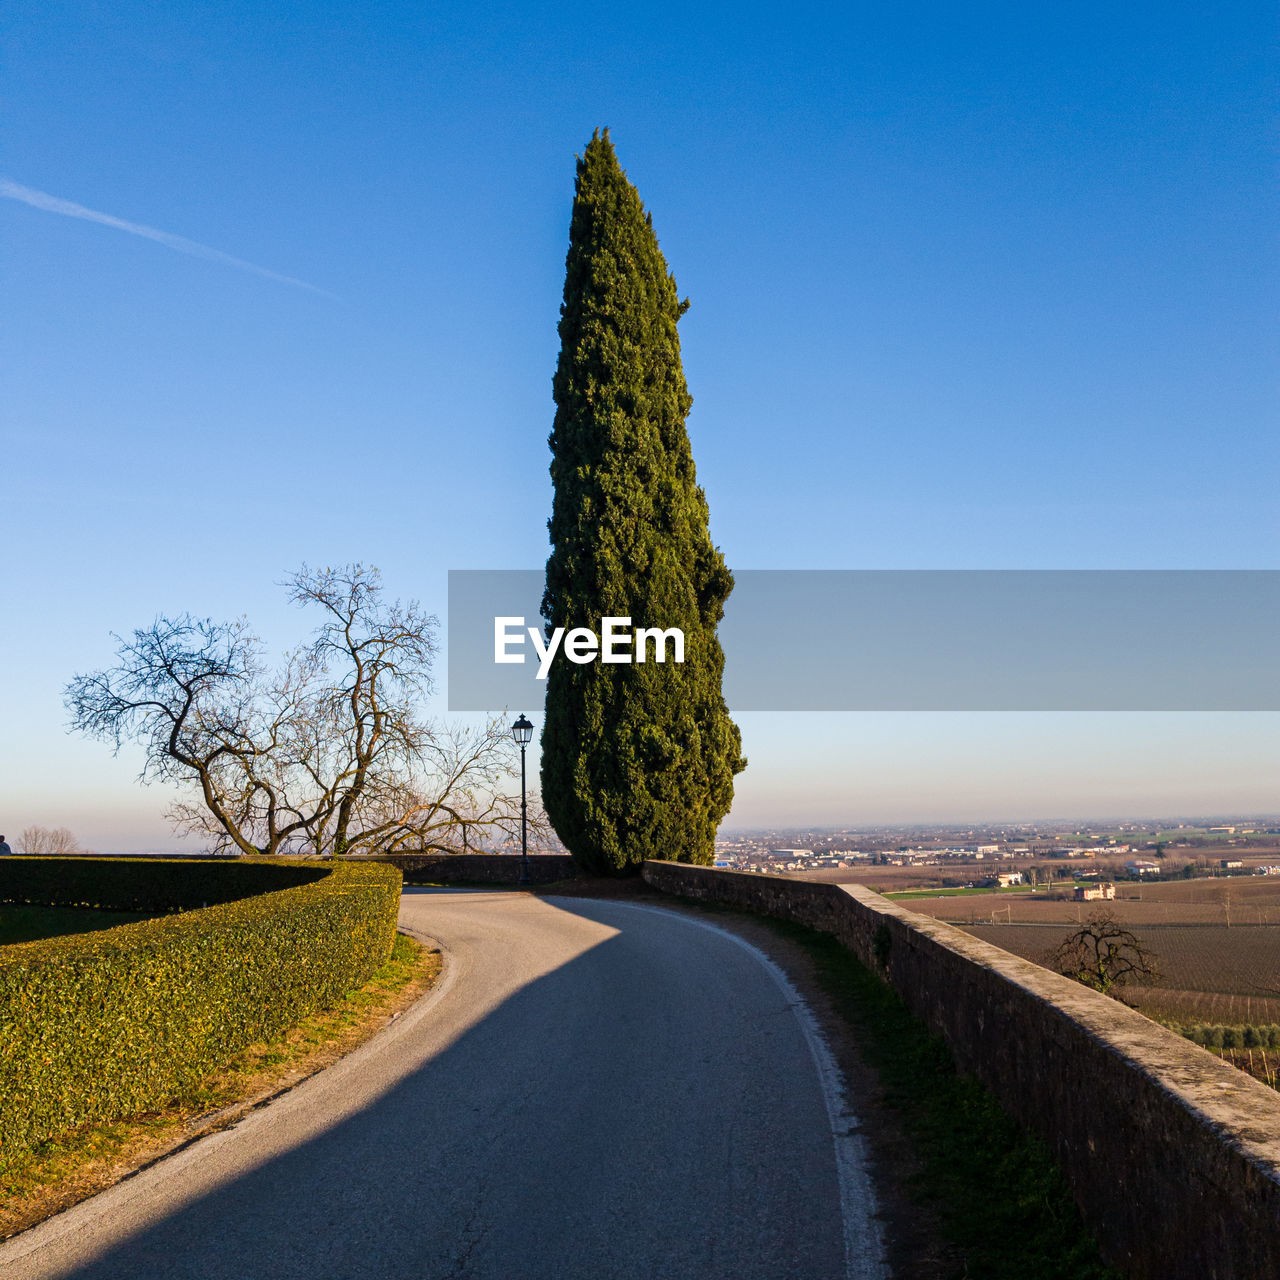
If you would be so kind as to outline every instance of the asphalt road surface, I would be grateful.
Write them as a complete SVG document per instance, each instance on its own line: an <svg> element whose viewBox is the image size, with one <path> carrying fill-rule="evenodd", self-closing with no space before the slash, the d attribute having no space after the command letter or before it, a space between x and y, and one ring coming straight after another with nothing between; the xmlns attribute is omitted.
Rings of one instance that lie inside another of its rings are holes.
<svg viewBox="0 0 1280 1280"><path fill-rule="evenodd" d="M355 1053L252 1115L0 1247L0 1274L7 1280L71 1276L94 1280L358 1280L781 1280L872 1280L887 1274L856 1121L845 1113L840 1082L817 1028L782 974L756 950L731 934L672 911L607 901L536 898L520 893L406 890L401 926L441 942L446 970L435 991Z"/></svg>

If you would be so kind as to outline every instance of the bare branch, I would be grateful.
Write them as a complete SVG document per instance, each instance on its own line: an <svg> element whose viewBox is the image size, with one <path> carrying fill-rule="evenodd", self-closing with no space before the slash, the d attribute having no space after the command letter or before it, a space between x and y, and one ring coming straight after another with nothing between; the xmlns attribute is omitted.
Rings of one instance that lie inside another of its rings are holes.
<svg viewBox="0 0 1280 1280"><path fill-rule="evenodd" d="M59 856L81 852L79 842L69 829L61 827L51 829L38 825L33 825L24 829L19 838L19 846L22 852L28 855L50 855Z"/></svg>
<svg viewBox="0 0 1280 1280"><path fill-rule="evenodd" d="M1063 940L1045 961L1047 966L1105 994L1121 999L1120 988L1131 984L1152 985L1160 980L1154 953L1150 952L1132 932L1125 928L1110 909L1096 910L1082 927Z"/></svg>
<svg viewBox="0 0 1280 1280"><path fill-rule="evenodd" d="M186 784L190 794L169 809L178 830L207 836L217 849L270 853L297 851L324 855L418 847L466 851L511 836L519 813L518 798L510 794L515 752L503 721L468 730L431 724L418 717L419 702L430 690L438 622L415 603L386 602L377 570L356 564L337 569L300 569L285 585L293 602L321 611L321 622L308 643L286 654L278 669L267 670L260 645L243 620L228 624L183 617L160 618L119 645L115 667L72 679L65 694L73 728L119 747L127 740L144 745L143 781L162 779Z"/></svg>

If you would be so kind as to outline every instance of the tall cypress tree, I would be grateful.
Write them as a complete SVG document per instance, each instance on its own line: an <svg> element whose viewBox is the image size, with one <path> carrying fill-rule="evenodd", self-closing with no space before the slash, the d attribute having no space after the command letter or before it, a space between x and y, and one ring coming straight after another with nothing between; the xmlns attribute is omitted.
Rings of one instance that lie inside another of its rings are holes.
<svg viewBox="0 0 1280 1280"><path fill-rule="evenodd" d="M682 370L677 322L689 304L681 300L638 193L625 177L606 131L594 134L578 163L560 326L561 350L554 380L555 417L551 440L554 497L543 613L553 627L586 626L599 633L604 616L630 616L634 627L681 627L685 636L685 662L617 664L553 661L548 678L542 756L543 801L554 827L579 864L596 873L624 873L648 858L710 863L716 830L732 801L734 775L744 767L739 733L722 698L723 654L715 631L734 581L709 533L706 497L698 486L685 421L691 402Z"/></svg>

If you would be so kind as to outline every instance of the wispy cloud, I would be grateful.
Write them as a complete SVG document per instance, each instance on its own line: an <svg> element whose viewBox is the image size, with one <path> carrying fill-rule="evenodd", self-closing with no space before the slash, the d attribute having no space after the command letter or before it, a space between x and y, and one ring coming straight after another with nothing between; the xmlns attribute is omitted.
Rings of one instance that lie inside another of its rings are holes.
<svg viewBox="0 0 1280 1280"><path fill-rule="evenodd" d="M304 289L329 298L336 298L332 293L306 282L259 266L210 247L174 234L118 218L16 183L0 177L0 197L15 200L44 211L96 223L154 241L176 251L252 273L273 281Z"/></svg>

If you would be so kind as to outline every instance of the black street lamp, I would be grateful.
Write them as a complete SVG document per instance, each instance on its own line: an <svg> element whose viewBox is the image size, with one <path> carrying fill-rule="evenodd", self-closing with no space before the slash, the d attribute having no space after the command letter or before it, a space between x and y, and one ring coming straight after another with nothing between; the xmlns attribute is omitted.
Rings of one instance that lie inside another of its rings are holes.
<svg viewBox="0 0 1280 1280"><path fill-rule="evenodd" d="M511 730L514 741L519 745L521 752L521 773L522 793L521 816L521 866L518 882L521 886L531 885L527 848L526 752L526 748L532 738L534 726L523 713L513 725Z"/></svg>

